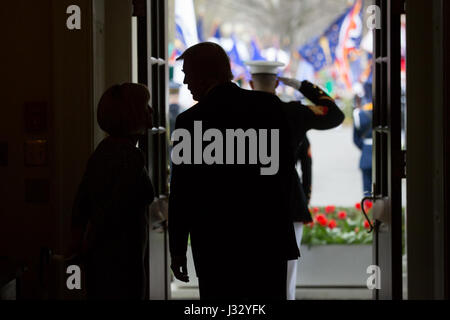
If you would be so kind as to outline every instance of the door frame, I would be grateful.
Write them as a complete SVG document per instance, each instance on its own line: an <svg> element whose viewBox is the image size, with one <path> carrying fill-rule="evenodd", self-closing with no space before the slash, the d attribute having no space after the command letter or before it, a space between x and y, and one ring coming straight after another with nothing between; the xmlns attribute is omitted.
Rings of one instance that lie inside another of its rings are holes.
<svg viewBox="0 0 450 320"><path fill-rule="evenodd" d="M443 125L444 135L444 196L444 222L445 227L444 236L444 268L445 272L444 279L444 299L450 299L449 291L450 289L449 277L450 273L449 254L450 247L449 244L450 220L449 209L449 196L450 192L449 187L450 170L449 166L450 158L449 160L450 150L450 129L449 125L450 121L450 114L448 106L450 106L450 65L449 60L444 58L443 85L444 92L443 93L444 104L447 108L444 107ZM448 57L450 53L450 25L448 17L450 17L450 3L447 1L443 1L443 8L442 12L443 18L443 57Z"/></svg>
<svg viewBox="0 0 450 320"><path fill-rule="evenodd" d="M150 91L153 110L153 125L146 136L139 141L139 145L145 156L149 175L152 181L156 197L160 200L168 197L168 153L167 149L168 143L166 134L167 122L168 78L168 41L168 0L133 0L134 8L134 14L137 18L137 24L138 82L147 85ZM148 256L146 260L146 267L149 272L149 277L147 285L147 299L154 299L167 300L170 296L170 275L168 257L167 220L154 220L150 214L150 219Z"/></svg>
<svg viewBox="0 0 450 320"><path fill-rule="evenodd" d="M404 0L376 0L375 4L381 9L381 29L374 29L374 60L375 68L374 72L373 101L373 184L372 197L375 203L374 210L373 262L380 270L380 288L373 291L373 298L377 300L402 300L402 213L401 196L402 188L401 184L404 173L403 158L404 154L401 149L401 84L400 67L401 49L400 44L401 16L404 12Z"/></svg>

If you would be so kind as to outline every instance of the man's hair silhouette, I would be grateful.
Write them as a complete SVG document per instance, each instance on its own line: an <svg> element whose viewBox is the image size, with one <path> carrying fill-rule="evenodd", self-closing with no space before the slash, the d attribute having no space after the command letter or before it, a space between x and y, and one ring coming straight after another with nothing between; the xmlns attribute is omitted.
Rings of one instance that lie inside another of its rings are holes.
<svg viewBox="0 0 450 320"><path fill-rule="evenodd" d="M177 60L184 60L183 69L185 76L184 83L187 84L195 100L199 101L211 88L217 85L231 81L233 78L229 59L223 48L217 44L210 42L202 42L187 49Z"/></svg>

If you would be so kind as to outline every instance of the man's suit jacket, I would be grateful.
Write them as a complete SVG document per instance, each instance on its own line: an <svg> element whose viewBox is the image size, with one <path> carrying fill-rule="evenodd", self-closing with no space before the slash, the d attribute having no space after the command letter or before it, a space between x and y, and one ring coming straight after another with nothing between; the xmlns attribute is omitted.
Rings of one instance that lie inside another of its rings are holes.
<svg viewBox="0 0 450 320"><path fill-rule="evenodd" d="M281 108L281 102L275 95L242 89L230 82L213 88L201 102L179 115L176 121L176 129L185 128L194 136L193 131L194 121L202 121L203 133L210 128L220 129L225 140L225 129L278 129L280 134L279 149L279 171L274 175L260 175L261 165L240 165L173 164L169 203L169 243L171 256L185 256L189 234L197 276L201 279L223 279L222 284L236 285L243 289L250 278L258 274L267 277L271 277L271 266L280 262L298 258L299 254L292 223L288 213L288 208L290 201L289 183L291 178L290 169L294 167L294 160L286 117ZM245 278L238 278L239 274L244 274ZM261 284L267 280L260 279Z"/></svg>

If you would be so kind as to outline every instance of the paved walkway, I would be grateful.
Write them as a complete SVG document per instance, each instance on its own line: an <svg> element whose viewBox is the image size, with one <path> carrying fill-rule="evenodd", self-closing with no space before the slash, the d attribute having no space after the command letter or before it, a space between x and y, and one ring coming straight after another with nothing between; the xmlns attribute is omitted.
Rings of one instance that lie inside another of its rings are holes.
<svg viewBox="0 0 450 320"><path fill-rule="evenodd" d="M362 175L359 168L360 150L353 144L353 130L351 126L341 126L334 129L324 131L314 130L310 130L307 135L311 143L313 166L311 206L324 206L328 205L343 206L352 206L363 198L362 185ZM402 206L406 206L406 179L402 180Z"/></svg>
<svg viewBox="0 0 450 320"><path fill-rule="evenodd" d="M324 131L314 130L310 130L307 134L311 144L313 166L311 206L318 206L334 205L339 206L352 206L363 198L362 185L362 176L359 168L360 150L354 145L352 135L352 127L348 126L341 126L334 129Z"/></svg>

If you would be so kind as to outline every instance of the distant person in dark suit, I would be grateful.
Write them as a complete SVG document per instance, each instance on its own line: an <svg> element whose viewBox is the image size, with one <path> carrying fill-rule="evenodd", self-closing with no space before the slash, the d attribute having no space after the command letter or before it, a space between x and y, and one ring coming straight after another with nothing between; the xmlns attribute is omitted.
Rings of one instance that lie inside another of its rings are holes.
<svg viewBox="0 0 450 320"><path fill-rule="evenodd" d="M144 135L151 126L151 109L148 105L150 97L148 89L142 85L127 83L113 86L104 93L98 105L98 122L100 127L110 135L102 141L89 159L84 176L78 190L73 208L72 221L72 239L71 254L81 255L86 268L86 289L88 299L145 299L147 274L145 268L144 259L148 246L148 220L146 207L154 200L154 194L152 184L147 173L143 154L136 146L139 136Z"/></svg>
<svg viewBox="0 0 450 320"><path fill-rule="evenodd" d="M363 181L363 188L364 196L370 196L372 191L372 143L373 145L372 136L372 102L359 98L356 99L356 104L353 113L353 140L356 146L361 150L361 154L359 166L361 170Z"/></svg>
<svg viewBox="0 0 450 320"><path fill-rule="evenodd" d="M289 214L293 223L298 247L300 248L303 231L303 225L313 221L308 206L311 195L312 163L309 141L306 136L306 132L311 129L330 129L339 125L344 119L344 115L331 98L318 87L307 81L301 82L295 79L283 78L277 78L278 68L283 66L281 62L261 61L252 61L248 63L252 77L250 83L251 89L267 92L274 95L280 80L299 91L313 102L313 106L304 106L299 100L281 104L280 107L285 114L289 124L292 137L291 151L294 155L295 163L301 163L302 177L301 179L295 167L291 167L291 181L290 185L291 201L289 208ZM287 300L295 300L298 259L288 261L287 278Z"/></svg>
<svg viewBox="0 0 450 320"><path fill-rule="evenodd" d="M250 133L245 140L245 161L237 164L236 157L240 158L241 147L226 150L216 150L215 163L185 164L173 164L169 203L169 239L172 271L177 279L188 282L189 278L186 262L186 257L189 235L198 279L201 299L260 299L281 300L286 299L286 279L287 261L298 258L299 254L292 223L288 214L290 170L294 165L294 158L290 150L290 138L287 122L280 106L281 102L275 95L241 89L231 81L232 77L229 59L221 47L213 43L200 43L186 50L179 58L184 60L185 83L198 103L179 115L176 121L176 131L183 130L194 137L195 121L201 121L203 132L218 132L225 137L227 129L259 132L266 130L268 139L277 129L279 133L279 142L272 141L268 152L278 153L279 163L273 174L261 174L267 163L249 161L251 152L258 147ZM173 161L177 145L184 141L174 142ZM263 135L259 134L258 142L264 141ZM195 147L188 151L195 157ZM202 147L210 144L203 142ZM260 154L265 152L259 147Z"/></svg>

